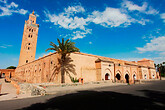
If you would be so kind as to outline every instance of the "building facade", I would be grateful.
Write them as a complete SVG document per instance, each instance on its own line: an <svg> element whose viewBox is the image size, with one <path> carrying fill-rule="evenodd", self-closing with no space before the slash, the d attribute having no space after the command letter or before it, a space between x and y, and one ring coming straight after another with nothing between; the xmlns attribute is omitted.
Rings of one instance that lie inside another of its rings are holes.
<svg viewBox="0 0 165 110"><path fill-rule="evenodd" d="M156 72L154 65L154 61L146 59L142 59L142 60L136 62L134 61L127 61L116 59L105 57L94 55L77 52L74 52L67 56L67 57L64 64L65 78L65 83L72 83L72 78L75 78L83 80L83 82L91 82L108 80L111 82L121 82L132 83L136 80L145 79L155 79L159 77L157 73ZM29 21L25 21L25 24L23 38L21 48L19 63L19 64L15 71L15 75L14 77L18 80L23 82L34 83L42 83L53 82L58 84L61 83L61 72L60 55L57 53L51 53L36 60L34 60L35 56L37 39L38 33L38 29L39 25L37 24L36 23L36 17L33 12L29 17Z"/></svg>
<svg viewBox="0 0 165 110"><path fill-rule="evenodd" d="M15 73L15 69L0 69L0 78L4 78L6 76L12 78L10 77L14 77Z"/></svg>

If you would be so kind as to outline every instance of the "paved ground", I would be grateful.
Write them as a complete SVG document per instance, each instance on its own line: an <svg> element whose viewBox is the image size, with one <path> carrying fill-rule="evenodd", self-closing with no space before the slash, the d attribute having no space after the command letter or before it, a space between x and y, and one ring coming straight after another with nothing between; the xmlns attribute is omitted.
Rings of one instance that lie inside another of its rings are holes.
<svg viewBox="0 0 165 110"><path fill-rule="evenodd" d="M2 83L2 86L0 96L0 101L7 100L12 100L25 98L29 97L33 97L29 94L25 94L17 95L16 93L16 89L12 84L8 83L7 84L4 80L4 78L0 78L0 83Z"/></svg>
<svg viewBox="0 0 165 110"><path fill-rule="evenodd" d="M77 86L73 85L75 86L71 85L73 86L67 86L63 87L63 86L58 87L54 87L52 86L48 87L45 89L47 92L47 94L53 94L61 92L65 92L70 93L74 91L86 90L98 88L96 89L100 88L105 87L115 86L122 85L127 85L127 83L114 83L106 81L101 81L99 82L91 83L80 85L75 85Z"/></svg>
<svg viewBox="0 0 165 110"><path fill-rule="evenodd" d="M130 85L117 86L105 87L96 89L92 89L80 91L70 92L64 92L53 95L44 96L40 97L30 98L13 100L3 101L0 102L0 110L4 110L21 109L29 110L33 109L40 110L52 110L57 109L55 110L74 109L82 110L91 109L119 109L126 110L124 109L137 110L160 110L160 109L164 110L165 108L165 80L161 80L163 81L154 81L146 84Z"/></svg>

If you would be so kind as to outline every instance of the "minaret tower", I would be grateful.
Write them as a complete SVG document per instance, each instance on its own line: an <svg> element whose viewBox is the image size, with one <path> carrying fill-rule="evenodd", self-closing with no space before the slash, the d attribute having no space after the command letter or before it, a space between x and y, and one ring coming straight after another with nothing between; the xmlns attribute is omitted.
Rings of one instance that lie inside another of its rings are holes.
<svg viewBox="0 0 165 110"><path fill-rule="evenodd" d="M38 34L39 25L37 24L36 23L36 15L35 17L34 12L33 10L32 14L29 15L29 19L27 21L25 20L24 30L23 35L21 49L20 53L19 62L18 66L20 66L35 60L36 47Z"/></svg>

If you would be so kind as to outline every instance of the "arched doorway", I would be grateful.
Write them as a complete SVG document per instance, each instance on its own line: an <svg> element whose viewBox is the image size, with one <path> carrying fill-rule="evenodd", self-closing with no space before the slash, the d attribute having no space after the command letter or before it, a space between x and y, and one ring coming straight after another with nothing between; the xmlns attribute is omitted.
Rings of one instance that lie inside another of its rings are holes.
<svg viewBox="0 0 165 110"><path fill-rule="evenodd" d="M0 77L5 78L5 73L2 73L2 76Z"/></svg>
<svg viewBox="0 0 165 110"><path fill-rule="evenodd" d="M152 78L155 79L155 75L153 73Z"/></svg>
<svg viewBox="0 0 165 110"><path fill-rule="evenodd" d="M126 83L129 83L129 75L127 74L125 75Z"/></svg>
<svg viewBox="0 0 165 110"><path fill-rule="evenodd" d="M135 85L136 78L136 74L133 75L133 81Z"/></svg>
<svg viewBox="0 0 165 110"><path fill-rule="evenodd" d="M145 79L147 79L147 75L145 73L144 78Z"/></svg>
<svg viewBox="0 0 165 110"><path fill-rule="evenodd" d="M120 80L121 78L120 74L118 72L116 75L117 80Z"/></svg>
<svg viewBox="0 0 165 110"><path fill-rule="evenodd" d="M133 77L134 80L136 80L136 74L134 74Z"/></svg>
<svg viewBox="0 0 165 110"><path fill-rule="evenodd" d="M105 80L110 80L110 76L107 72L105 75Z"/></svg>
<svg viewBox="0 0 165 110"><path fill-rule="evenodd" d="M11 79L11 72L9 76Z"/></svg>

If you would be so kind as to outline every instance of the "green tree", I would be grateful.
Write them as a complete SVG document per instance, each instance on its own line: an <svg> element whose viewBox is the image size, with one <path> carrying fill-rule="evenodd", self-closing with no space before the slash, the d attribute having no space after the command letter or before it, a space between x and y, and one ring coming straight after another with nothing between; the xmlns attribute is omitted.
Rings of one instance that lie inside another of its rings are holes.
<svg viewBox="0 0 165 110"><path fill-rule="evenodd" d="M60 42L60 41L57 37L58 44L59 45L57 45L52 42L50 42L50 46L53 46L50 48L46 49L46 51L51 50L53 50L57 52L61 55L61 60L60 58L61 64L61 83L65 83L65 77L64 64L66 57L66 56L72 52L79 52L80 50L76 47L75 46L75 42L71 42L68 38L65 42L64 39L65 38L62 38L62 42Z"/></svg>
<svg viewBox="0 0 165 110"><path fill-rule="evenodd" d="M165 77L165 65L164 67L165 62L158 64L157 65L157 71L161 73L159 74L164 77Z"/></svg>
<svg viewBox="0 0 165 110"><path fill-rule="evenodd" d="M14 66L10 66L5 69L16 69L16 67Z"/></svg>

